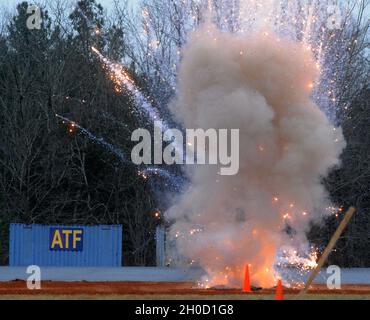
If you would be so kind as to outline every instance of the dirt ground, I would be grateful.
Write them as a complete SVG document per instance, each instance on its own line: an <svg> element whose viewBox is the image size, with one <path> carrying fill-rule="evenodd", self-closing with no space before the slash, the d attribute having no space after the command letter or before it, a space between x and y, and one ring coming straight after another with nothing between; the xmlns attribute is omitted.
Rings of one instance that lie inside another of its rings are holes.
<svg viewBox="0 0 370 320"><path fill-rule="evenodd" d="M251 294L243 294L241 290L233 289L200 289L193 283L131 282L42 282L42 290L35 290L31 291L27 289L26 281L14 281L9 282L0 283L0 298L40 298L65 299L66 297L75 298L79 297L86 298L101 298L128 299L132 298L137 299L143 298L144 299L187 299L191 298L202 299L270 299L274 297L274 288L256 291ZM362 298L366 299L370 298L370 285L344 285L341 290L332 291L321 285L317 285L312 287L307 298L325 298L325 296L335 296L338 298ZM284 294L292 299L300 290L285 289Z"/></svg>

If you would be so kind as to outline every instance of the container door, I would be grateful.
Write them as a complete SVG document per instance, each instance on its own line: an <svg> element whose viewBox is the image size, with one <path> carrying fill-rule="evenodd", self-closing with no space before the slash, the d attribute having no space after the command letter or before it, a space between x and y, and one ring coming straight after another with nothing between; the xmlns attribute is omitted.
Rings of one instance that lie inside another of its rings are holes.
<svg viewBox="0 0 370 320"><path fill-rule="evenodd" d="M115 253L114 252L113 241L116 239L113 239L111 227L106 227L102 226L100 230L100 240L101 240L99 244L99 265L104 267L108 266L112 266L113 261L112 257L113 257Z"/></svg>

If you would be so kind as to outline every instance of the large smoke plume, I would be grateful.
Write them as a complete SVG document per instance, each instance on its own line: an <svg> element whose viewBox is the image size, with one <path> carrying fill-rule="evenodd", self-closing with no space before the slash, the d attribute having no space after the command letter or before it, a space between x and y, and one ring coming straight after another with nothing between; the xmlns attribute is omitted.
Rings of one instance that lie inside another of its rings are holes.
<svg viewBox="0 0 370 320"><path fill-rule="evenodd" d="M320 72L310 52L303 44L294 43L267 32L242 37L221 32L208 24L192 34L184 53L179 75L179 94L171 106L174 116L188 128L240 129L240 172L235 176L219 176L217 166L187 166L192 186L166 214L166 218L174 222L170 231L170 237L175 240L177 253L187 262L198 264L208 272L210 285L241 286L244 266L250 263L253 284L266 287L274 284L273 268L278 250L283 244L299 249L308 242L305 235L312 221L320 221L325 214L328 203L327 194L320 180L328 174L329 169L338 164L338 158L345 145L341 130L332 126L324 114L310 98L312 89Z"/></svg>

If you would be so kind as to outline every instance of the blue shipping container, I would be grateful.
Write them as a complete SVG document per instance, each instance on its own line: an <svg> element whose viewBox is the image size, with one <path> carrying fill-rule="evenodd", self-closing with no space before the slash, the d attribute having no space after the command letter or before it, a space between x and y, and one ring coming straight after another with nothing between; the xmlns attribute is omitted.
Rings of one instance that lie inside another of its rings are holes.
<svg viewBox="0 0 370 320"><path fill-rule="evenodd" d="M122 259L122 225L76 226L58 226L11 224L10 229L9 258L10 266L27 266L34 265L46 267L120 267Z"/></svg>

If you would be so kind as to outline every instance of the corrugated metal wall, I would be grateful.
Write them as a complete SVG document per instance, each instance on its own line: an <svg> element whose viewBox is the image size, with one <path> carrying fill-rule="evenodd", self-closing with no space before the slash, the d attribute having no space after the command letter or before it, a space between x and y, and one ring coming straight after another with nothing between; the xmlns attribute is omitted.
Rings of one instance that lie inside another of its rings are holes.
<svg viewBox="0 0 370 320"><path fill-rule="evenodd" d="M56 267L120 267L122 263L122 226L118 225L82 226L58 226L11 224L10 229L9 258L10 266L27 266L32 265Z"/></svg>

